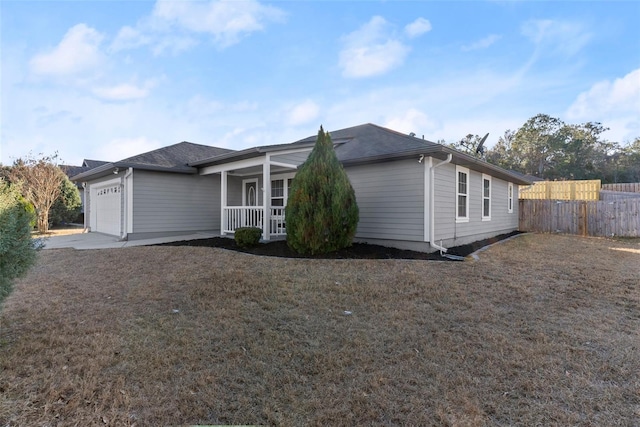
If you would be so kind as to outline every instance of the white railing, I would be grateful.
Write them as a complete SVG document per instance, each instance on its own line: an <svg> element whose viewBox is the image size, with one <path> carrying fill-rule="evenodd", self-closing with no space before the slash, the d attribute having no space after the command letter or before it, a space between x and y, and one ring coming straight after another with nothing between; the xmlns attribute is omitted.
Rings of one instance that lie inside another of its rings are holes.
<svg viewBox="0 0 640 427"><path fill-rule="evenodd" d="M262 228L264 220L264 208L259 206L236 206L232 207L223 207L223 233L233 233L237 228L246 227L253 227ZM269 229L272 236L286 236L285 217L285 207L272 207L270 210Z"/></svg>
<svg viewBox="0 0 640 427"><path fill-rule="evenodd" d="M257 206L246 207L240 206L235 207L223 207L223 233L233 233L237 228L246 227L253 227L262 228L264 213L264 208Z"/></svg>
<svg viewBox="0 0 640 427"><path fill-rule="evenodd" d="M270 229L271 235L280 236L286 235L285 218L285 207L272 207L270 214Z"/></svg>

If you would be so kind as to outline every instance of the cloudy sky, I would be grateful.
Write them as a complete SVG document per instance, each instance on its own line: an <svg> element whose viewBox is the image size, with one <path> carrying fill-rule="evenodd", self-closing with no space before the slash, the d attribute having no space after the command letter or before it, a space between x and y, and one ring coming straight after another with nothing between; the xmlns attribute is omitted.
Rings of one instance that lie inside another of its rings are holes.
<svg viewBox="0 0 640 427"><path fill-rule="evenodd" d="M490 133L489 146L508 129L516 129L535 114L546 113L570 123L598 121L610 128L607 139L624 143L640 135L640 1L449 1L157 1L4 1L0 2L1 89L0 162L7 164L29 153L58 154L65 164L80 164L83 158L113 161L182 141L239 149L260 145L291 142L316 133L321 123L328 131L370 122L435 140L456 141L468 134Z"/></svg>

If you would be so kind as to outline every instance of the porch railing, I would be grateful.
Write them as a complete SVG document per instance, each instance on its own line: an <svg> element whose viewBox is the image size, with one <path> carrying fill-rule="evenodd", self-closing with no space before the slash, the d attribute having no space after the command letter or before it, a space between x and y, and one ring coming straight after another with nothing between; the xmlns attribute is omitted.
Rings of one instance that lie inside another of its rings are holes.
<svg viewBox="0 0 640 427"><path fill-rule="evenodd" d="M264 207L256 206L233 206L223 208L223 228L222 233L234 233L237 228L246 227L256 227L262 229L264 221ZM270 209L269 230L271 236L282 236L286 235L285 218L285 211L284 207L273 207Z"/></svg>

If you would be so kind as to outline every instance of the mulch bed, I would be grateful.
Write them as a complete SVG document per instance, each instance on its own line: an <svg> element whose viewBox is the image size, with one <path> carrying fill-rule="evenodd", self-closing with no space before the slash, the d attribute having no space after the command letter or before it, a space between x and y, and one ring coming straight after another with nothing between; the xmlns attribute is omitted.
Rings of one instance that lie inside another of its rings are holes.
<svg viewBox="0 0 640 427"><path fill-rule="evenodd" d="M461 259L454 259L441 256L439 252L427 253L409 250L405 250L366 243L355 243L350 247L327 254L313 255L301 255L292 250L284 240L273 241L268 243L262 243L254 247L242 248L237 245L234 239L225 237L212 238L165 243L153 246L181 246L204 247L217 247L256 255L291 258L336 259L399 259L459 261ZM474 242L470 244L449 248L447 254L459 257L465 257L482 248L520 233L518 230L513 232Z"/></svg>

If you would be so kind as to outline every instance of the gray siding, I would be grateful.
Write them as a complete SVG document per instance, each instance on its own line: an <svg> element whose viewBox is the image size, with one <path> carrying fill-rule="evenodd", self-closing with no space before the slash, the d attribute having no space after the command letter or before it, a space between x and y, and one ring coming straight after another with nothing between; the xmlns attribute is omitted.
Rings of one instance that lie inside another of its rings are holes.
<svg viewBox="0 0 640 427"><path fill-rule="evenodd" d="M220 175L203 176L153 172L135 170L133 180L133 233L167 233L201 231L219 231L220 225Z"/></svg>
<svg viewBox="0 0 640 427"><path fill-rule="evenodd" d="M442 240L444 246L457 246L500 234L507 233L518 229L518 218L517 185L514 185L513 213L508 213L508 182L492 176L491 193L491 220L482 220L482 173L469 169L469 222L456 222L456 167L452 164L447 164L436 169L435 176L435 239L437 244Z"/></svg>
<svg viewBox="0 0 640 427"><path fill-rule="evenodd" d="M424 165L419 163L415 160L405 160L401 161L349 167L346 170L355 191L360 214L360 218L356 235L360 239L372 239L418 241L424 241Z"/></svg>

